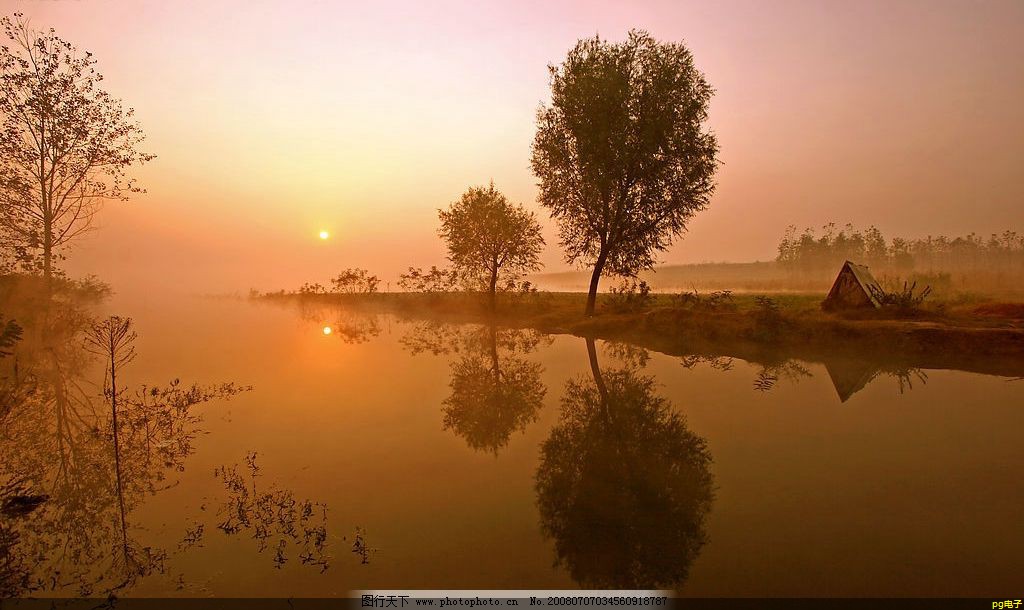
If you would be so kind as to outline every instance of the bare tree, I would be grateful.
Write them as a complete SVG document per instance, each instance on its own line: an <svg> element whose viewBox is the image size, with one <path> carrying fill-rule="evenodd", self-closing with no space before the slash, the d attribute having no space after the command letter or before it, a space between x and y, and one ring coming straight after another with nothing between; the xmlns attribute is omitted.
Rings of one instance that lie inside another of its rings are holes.
<svg viewBox="0 0 1024 610"><path fill-rule="evenodd" d="M513 281L525 273L540 269L539 255L544 244L540 226L534 214L524 209L521 205L513 204L501 193L495 189L493 182L486 188L472 187L446 210L438 210L442 226L439 232L447 244L449 260L460 274L486 285L492 310L496 303L496 293L499 277Z"/></svg>
<svg viewBox="0 0 1024 610"><path fill-rule="evenodd" d="M560 66L550 66L552 103L539 109L531 164L540 184L540 201L559 223L560 240L568 262L590 265L593 269L586 310L592 316L602 273L630 276L655 264L654 252L665 250L685 229L690 217L707 206L714 187L717 140L705 127L712 89L694 65L692 56L683 44L657 42L644 32L631 31L626 41L615 45L596 37L579 41Z"/></svg>
<svg viewBox="0 0 1024 610"><path fill-rule="evenodd" d="M73 45L57 36L52 29L45 32L33 31L20 13L0 19L0 25L10 44L0 47L0 224L9 247L42 255L41 268L47 280L52 276L54 260L61 248L91 228L91 221L106 199L126 200L130 194L143 191L125 174L128 168L155 158L138 150L145 136L133 118L133 110L123 108L121 101L98 87L103 77L95 70L96 61L88 51L81 55Z"/></svg>

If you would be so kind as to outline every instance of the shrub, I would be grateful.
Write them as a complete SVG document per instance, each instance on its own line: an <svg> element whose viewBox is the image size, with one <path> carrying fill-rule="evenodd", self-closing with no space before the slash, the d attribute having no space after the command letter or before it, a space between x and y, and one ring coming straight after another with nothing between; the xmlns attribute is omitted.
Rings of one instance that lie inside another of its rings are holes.
<svg viewBox="0 0 1024 610"><path fill-rule="evenodd" d="M313 283L305 282L299 289L298 293L301 295L326 294L326 289L321 284L317 283Z"/></svg>
<svg viewBox="0 0 1024 610"><path fill-rule="evenodd" d="M624 281L617 286L610 289L610 294L606 302L608 309L617 313L637 311L649 306L653 299L650 294L650 286L644 281L639 281L631 278Z"/></svg>
<svg viewBox="0 0 1024 610"><path fill-rule="evenodd" d="M785 321L778 304L775 300L767 296L759 295L754 297L755 310L754 315L754 319L756 323L753 332L753 336L754 340L769 341L774 340L782 330Z"/></svg>
<svg viewBox="0 0 1024 610"><path fill-rule="evenodd" d="M331 281L332 287L332 292L340 294L371 294L376 292L380 281L378 277L374 275L370 275L367 270L359 268L350 268L343 271Z"/></svg>
<svg viewBox="0 0 1024 610"><path fill-rule="evenodd" d="M909 283L904 281L900 290L887 290L879 286L869 285L869 289L873 297L885 308L890 308L905 311L911 311L919 309L923 302L931 293L931 287L927 286L919 292L915 293L917 282Z"/></svg>
<svg viewBox="0 0 1024 610"><path fill-rule="evenodd" d="M692 292L684 292L670 296L671 303L674 307L682 309L689 309L697 311L717 311L736 310L736 305L732 297L732 291L728 290L714 291L705 295L701 295L695 288Z"/></svg>
<svg viewBox="0 0 1024 610"><path fill-rule="evenodd" d="M398 284L401 289L407 292L429 293L448 292L454 291L459 282L459 277L456 271L448 269L441 269L432 265L428 272L424 272L419 268L410 267L407 273L400 274Z"/></svg>

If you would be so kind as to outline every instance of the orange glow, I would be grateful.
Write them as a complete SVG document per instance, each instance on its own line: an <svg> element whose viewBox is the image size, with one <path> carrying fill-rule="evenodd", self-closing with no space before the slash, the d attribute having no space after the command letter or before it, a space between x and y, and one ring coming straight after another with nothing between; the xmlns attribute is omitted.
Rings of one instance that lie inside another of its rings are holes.
<svg viewBox="0 0 1024 610"><path fill-rule="evenodd" d="M659 40L684 41L715 91L709 120L722 148L717 190L709 209L695 217L685 237L660 258L667 263L770 260L787 225L816 228L828 222L877 225L888 237L996 232L1024 223L1019 161L1024 155L1024 70L1024 3L895 3L881 11L866 3L642 2L480 3L452 0L437 5L403 0L389 3L217 1L180 4L141 0L134 2L10 2L40 29L56 28L57 34L95 55L105 88L131 106L148 137L143 149L159 157L133 174L148 193L103 209L94 238L82 242L65 266L74 277L94 273L117 287L155 281L201 291L293 288L308 280L330 277L341 267L363 267L390 281L409 267L446 264L436 232L437 212L471 186L494 180L510 198L540 213L549 243L543 255L546 271L567 270L554 224L536 204L537 191L529 163L537 105L550 99L547 64L560 63L578 39L596 34L620 41L630 28L646 29ZM314 239L326 218L337 223L327 241ZM867 32L873 41L868 51L857 43Z"/></svg>

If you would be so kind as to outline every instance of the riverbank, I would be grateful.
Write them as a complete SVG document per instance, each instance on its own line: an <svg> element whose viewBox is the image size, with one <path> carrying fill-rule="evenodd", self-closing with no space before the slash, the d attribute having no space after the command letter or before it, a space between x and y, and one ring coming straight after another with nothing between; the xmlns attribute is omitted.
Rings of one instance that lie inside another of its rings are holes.
<svg viewBox="0 0 1024 610"><path fill-rule="evenodd" d="M458 323L487 323L597 339L622 341L671 355L727 356L770 365L790 359L825 362L837 360L863 362L879 369L898 368L953 369L1016 377L1024 376L1024 304L980 301L935 302L915 311L884 310L843 313L823 312L819 306L821 295L807 294L744 295L719 298L709 294L687 299L658 294L643 302L631 302L603 294L597 315L589 318L582 315L586 295L578 293L543 293L503 296L495 312L488 311L480 295L460 293L423 294L380 293L367 295L262 295L259 300L338 306L391 313L404 318L437 320Z"/></svg>

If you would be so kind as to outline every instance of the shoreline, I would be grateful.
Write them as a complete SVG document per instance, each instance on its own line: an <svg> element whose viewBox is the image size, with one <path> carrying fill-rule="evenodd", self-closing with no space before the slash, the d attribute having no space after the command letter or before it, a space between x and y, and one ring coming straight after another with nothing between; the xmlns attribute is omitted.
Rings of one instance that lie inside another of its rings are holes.
<svg viewBox="0 0 1024 610"><path fill-rule="evenodd" d="M878 311L841 314L825 313L816 304L821 297L814 295L769 295L778 309L771 311L755 305L753 298L737 297L735 306L725 310L693 310L670 305L667 297L655 297L647 307L633 311L600 310L591 319L583 316L584 293L542 293L534 295L506 295L495 313L486 309L479 294L376 293L372 294L271 294L251 298L263 302L296 303L340 307L393 314L401 318L534 329L547 334L567 334L585 338L625 342L673 356L733 357L758 364L775 365L790 359L886 370L916 368L957 370L1009 377L1024 377L1024 304L987 304L920 311L912 317L894 317ZM1002 315L982 315L976 311L992 310Z"/></svg>

